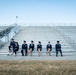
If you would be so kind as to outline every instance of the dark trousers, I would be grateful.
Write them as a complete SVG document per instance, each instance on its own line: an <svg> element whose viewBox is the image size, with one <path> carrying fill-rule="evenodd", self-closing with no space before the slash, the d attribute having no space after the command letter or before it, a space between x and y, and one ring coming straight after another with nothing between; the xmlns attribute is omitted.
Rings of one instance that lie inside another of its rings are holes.
<svg viewBox="0 0 76 75"><path fill-rule="evenodd" d="M21 49L22 56L24 56L24 53L26 57L27 55L27 50L23 49L22 51Z"/></svg>
<svg viewBox="0 0 76 75"><path fill-rule="evenodd" d="M59 51L62 57L62 50L56 50L56 56L58 56L58 53Z"/></svg>
<svg viewBox="0 0 76 75"><path fill-rule="evenodd" d="M18 49L14 49L15 56L17 53Z"/></svg>
<svg viewBox="0 0 76 75"><path fill-rule="evenodd" d="M13 46L11 51L11 46L9 46L9 52L12 52L12 49L14 53L14 48Z"/></svg>
<svg viewBox="0 0 76 75"><path fill-rule="evenodd" d="M9 52L11 49L10 50L11 46L9 46L9 47Z"/></svg>

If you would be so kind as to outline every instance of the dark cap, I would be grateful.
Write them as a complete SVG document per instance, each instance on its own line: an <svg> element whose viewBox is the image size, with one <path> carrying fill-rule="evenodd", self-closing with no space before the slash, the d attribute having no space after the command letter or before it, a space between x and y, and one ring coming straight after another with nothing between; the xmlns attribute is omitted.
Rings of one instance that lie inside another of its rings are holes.
<svg viewBox="0 0 76 75"><path fill-rule="evenodd" d="M14 40L13 37L12 40Z"/></svg>
<svg viewBox="0 0 76 75"><path fill-rule="evenodd" d="M30 41L33 42L35 41Z"/></svg>
<svg viewBox="0 0 76 75"><path fill-rule="evenodd" d="M59 43L59 41L56 42Z"/></svg>
<svg viewBox="0 0 76 75"><path fill-rule="evenodd" d="M39 43L41 43L40 40Z"/></svg>
<svg viewBox="0 0 76 75"><path fill-rule="evenodd" d="M26 42L25 39L24 42Z"/></svg>
<svg viewBox="0 0 76 75"><path fill-rule="evenodd" d="M47 42L50 43L50 41Z"/></svg>

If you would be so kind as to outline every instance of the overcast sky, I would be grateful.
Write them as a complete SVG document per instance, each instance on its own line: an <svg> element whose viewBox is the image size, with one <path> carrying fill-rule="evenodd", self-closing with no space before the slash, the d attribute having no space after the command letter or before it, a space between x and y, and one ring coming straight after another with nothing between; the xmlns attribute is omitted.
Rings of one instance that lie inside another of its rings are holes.
<svg viewBox="0 0 76 75"><path fill-rule="evenodd" d="M20 23L76 23L76 0L0 0L0 24L5 24L16 23L16 16L18 16L17 22Z"/></svg>

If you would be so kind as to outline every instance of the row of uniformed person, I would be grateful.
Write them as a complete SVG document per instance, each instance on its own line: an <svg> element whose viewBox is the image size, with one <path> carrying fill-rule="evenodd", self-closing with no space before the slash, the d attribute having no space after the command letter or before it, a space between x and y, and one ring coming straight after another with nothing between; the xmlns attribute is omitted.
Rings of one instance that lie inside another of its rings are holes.
<svg viewBox="0 0 76 75"><path fill-rule="evenodd" d="M35 47L34 42L35 41L31 41L31 44L29 44L29 53L28 51L28 46L26 42L27 41L23 41L21 53L23 57L24 55L27 56L29 54L32 56L32 52L33 52ZM13 50L13 54L14 52L16 57L17 53L18 49L19 51L19 46L18 42L15 42L13 38L11 42L10 43L9 50L10 52L12 47ZM63 55L62 56L61 44L60 45L58 40L56 46L55 44L56 56L58 56L58 50L60 53L62 57ZM48 52L51 57L50 51L51 53L52 50L52 45L50 43L50 41L49 41L46 47L47 51L47 54ZM39 41L37 46L38 56L40 56L40 53L42 49L42 45L40 41Z"/></svg>
<svg viewBox="0 0 76 75"><path fill-rule="evenodd" d="M29 52L27 52L28 48L28 44L27 46L26 41L24 41L24 43L22 45L22 49L21 52L23 57L25 55L26 57L28 53L29 54L32 56L32 52L34 51L35 46L33 41L31 41L31 44L29 46ZM37 46L38 56L40 56L40 51L42 50L42 46L40 40L39 43Z"/></svg>

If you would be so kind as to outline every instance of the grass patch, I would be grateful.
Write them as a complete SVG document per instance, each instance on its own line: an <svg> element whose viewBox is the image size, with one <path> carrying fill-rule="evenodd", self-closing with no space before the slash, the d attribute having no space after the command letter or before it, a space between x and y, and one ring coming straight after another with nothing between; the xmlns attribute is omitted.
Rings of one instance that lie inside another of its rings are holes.
<svg viewBox="0 0 76 75"><path fill-rule="evenodd" d="M76 75L76 61L0 61L0 75Z"/></svg>

